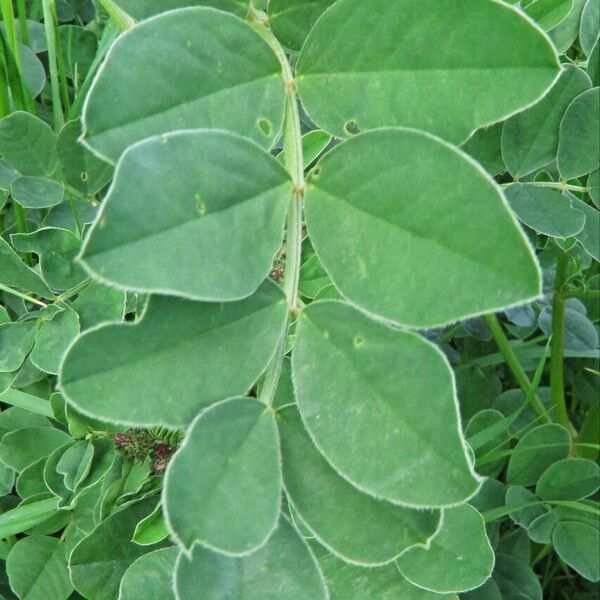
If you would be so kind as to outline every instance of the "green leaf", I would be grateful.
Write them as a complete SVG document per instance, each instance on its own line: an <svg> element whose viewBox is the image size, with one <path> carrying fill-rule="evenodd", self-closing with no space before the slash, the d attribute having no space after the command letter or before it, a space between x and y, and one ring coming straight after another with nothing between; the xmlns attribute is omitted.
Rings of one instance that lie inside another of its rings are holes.
<svg viewBox="0 0 600 600"><path fill-rule="evenodd" d="M11 184L11 194L14 200L25 208L34 209L48 208L61 203L64 195L64 188L59 182L49 179L40 177L24 176L20 176L13 180Z"/></svg>
<svg viewBox="0 0 600 600"><path fill-rule="evenodd" d="M81 335L70 348L62 364L60 378L62 391L76 409L89 416L130 425L164 425L176 427L188 424L201 409L222 399L245 393L256 381L272 356L286 321L287 307L282 292L268 281L252 296L240 302L220 304L207 304L165 297L153 297L143 318L137 325L104 325Z"/></svg>
<svg viewBox="0 0 600 600"><path fill-rule="evenodd" d="M398 559L399 570L406 579L422 588L441 593L462 592L479 587L490 577L494 566L494 553L487 537L483 519L477 510L467 504L444 510L441 531L432 541L428 549L416 547L409 550Z"/></svg>
<svg viewBox="0 0 600 600"><path fill-rule="evenodd" d="M549 40L516 10L502 3L476 0L425 0L417 3L412 0L372 0L366 3L361 0L340 0L320 18L306 40L298 62L298 89L306 110L319 127L339 137L383 126L406 126L426 130L454 143L462 142L476 129L500 120L538 100L553 82L558 72L558 61Z"/></svg>
<svg viewBox="0 0 600 600"><path fill-rule="evenodd" d="M324 552L315 546L315 552L321 551L318 557L319 563L323 570L329 588L331 600L348 600L352 598L364 600L459 600L456 595L442 595L428 591L413 585L400 575L395 565L366 569L345 563L334 556Z"/></svg>
<svg viewBox="0 0 600 600"><path fill-rule="evenodd" d="M282 166L266 152L250 141L228 132L206 130L174 133L148 139L125 152L118 163L114 183L82 252L83 263L93 275L111 284L141 292L160 293L210 301L229 301L243 298L254 292L272 268L273 258L281 246L287 208L292 191L291 179ZM179 176L183 171L188 175L183 179Z"/></svg>
<svg viewBox="0 0 600 600"><path fill-rule="evenodd" d="M48 455L53 451L72 439L61 430L51 427L25 427L5 434L0 441L0 460L4 463L17 471L21 471L41 458Z"/></svg>
<svg viewBox="0 0 600 600"><path fill-rule="evenodd" d="M581 14L586 0L573 0L573 7L569 14L559 25L549 32L549 36L556 48L559 54L564 54L571 46L575 41L578 35Z"/></svg>
<svg viewBox="0 0 600 600"><path fill-rule="evenodd" d="M0 120L0 154L9 165L24 175L42 176L51 175L58 165L55 136L50 127L42 120L28 113L20 111L16 111Z"/></svg>
<svg viewBox="0 0 600 600"><path fill-rule="evenodd" d="M595 43L600 35L600 4L595 0L587 0L582 12L580 24L579 39L581 46L586 55L590 56Z"/></svg>
<svg viewBox="0 0 600 600"><path fill-rule="evenodd" d="M57 498L53 497L31 502L27 504L23 504L1 514L0 515L0 538L4 538L21 533L35 526L43 523L54 516L57 512Z"/></svg>
<svg viewBox="0 0 600 600"><path fill-rule="evenodd" d="M93 84L84 109L84 126L86 142L96 153L114 163L127 147L144 138L174 130L208 127L226 129L253 139L268 149L278 138L282 126L284 106L284 86L279 62L271 49L249 25L232 15L209 8L192 7L169 12L143 22L120 37L110 50Z"/></svg>
<svg viewBox="0 0 600 600"><path fill-rule="evenodd" d="M4 160L5 159L0 158L0 190L8 192L10 189L11 182L16 178L19 177L19 173Z"/></svg>
<svg viewBox="0 0 600 600"><path fill-rule="evenodd" d="M64 543L57 538L39 535L34 535L19 540L11 550L6 561L6 569L11 587L18 596L30 600L66 600L72 593L73 587L70 581L65 555Z"/></svg>
<svg viewBox="0 0 600 600"><path fill-rule="evenodd" d="M98 282L92 281L78 296L71 306L78 312L81 330L86 330L100 323L110 321L122 321L124 316L125 310L126 295L123 291L103 285Z"/></svg>
<svg viewBox="0 0 600 600"><path fill-rule="evenodd" d="M149 551L147 546L140 546L131 541L137 523L151 511L155 503L155 499L149 499L133 504L109 516L75 547L69 559L69 568L72 582L76 590L89 600L117 600L119 593L119 585L124 574L134 561Z"/></svg>
<svg viewBox="0 0 600 600"><path fill-rule="evenodd" d="M74 491L86 477L90 470L94 453L94 446L88 442L80 441L69 448L61 457L57 464L57 473L64 475L64 483L67 488Z"/></svg>
<svg viewBox="0 0 600 600"><path fill-rule="evenodd" d="M545 31L551 30L558 26L569 14L573 7L573 0L535 0L525 5L524 12L537 22Z"/></svg>
<svg viewBox="0 0 600 600"><path fill-rule="evenodd" d="M35 344L30 356L31 362L41 370L51 374L57 374L62 358L70 344L80 331L78 314L71 308L67 306L50 320L41 323L35 337Z"/></svg>
<svg viewBox="0 0 600 600"><path fill-rule="evenodd" d="M542 500L579 500L590 496L596 492L600 485L600 468L595 462L580 458L572 458L559 461L549 466L547 470L543 473L537 483L536 493Z"/></svg>
<svg viewBox="0 0 600 600"><path fill-rule="evenodd" d="M488 127L484 127L477 130L470 136L468 140L461 145L461 149L476 160L490 175L495 176L505 171L506 169L501 151L501 139L504 123L497 123Z"/></svg>
<svg viewBox="0 0 600 600"><path fill-rule="evenodd" d="M80 249L81 241L73 232L65 229L50 227L45 227L34 232L26 234L12 234L11 239L15 248L22 252L33 252L39 256L41 273L44 279L52 288L66 290L82 282L86 277L85 273L81 267L73 262Z"/></svg>
<svg viewBox="0 0 600 600"><path fill-rule="evenodd" d="M570 200L556 190L524 184L514 184L505 189L506 197L511 207L521 222L539 233L557 238L564 239L574 236L581 232L585 225L586 218L584 213L571 205Z"/></svg>
<svg viewBox="0 0 600 600"><path fill-rule="evenodd" d="M330 143L332 140L332 136L324 131L318 130L312 130L302 136L302 143L303 165L306 170L321 154ZM276 157L281 164L285 164L285 148Z"/></svg>
<svg viewBox="0 0 600 600"><path fill-rule="evenodd" d="M116 0L116 4L124 10L129 15L138 20L142 20L157 14L179 8L202 5L233 13L240 17L245 18L249 9L247 0Z"/></svg>
<svg viewBox="0 0 600 600"><path fill-rule="evenodd" d="M299 290L302 295L307 298L314 299L321 290L331 284L331 282L317 255L313 254L301 267L300 271L299 286Z"/></svg>
<svg viewBox="0 0 600 600"><path fill-rule="evenodd" d="M586 216L586 222L583 230L576 235L576 239L583 247L588 254L593 257L596 261L600 261L600 212L595 208L577 198L573 195L567 192L565 194L570 200L573 207L583 212Z"/></svg>
<svg viewBox="0 0 600 600"><path fill-rule="evenodd" d="M356 487L378 498L413 507L439 507L459 503L475 494L479 487L479 481L470 464L460 429L453 377L447 361L439 350L415 333L401 331L371 320L349 305L336 301L325 301L310 305L300 314L292 362L297 403L304 422L316 446L339 474ZM424 402L430 410L421 410Z"/></svg>
<svg viewBox="0 0 600 600"><path fill-rule="evenodd" d="M408 326L431 327L532 299L540 294L540 275L531 250L496 184L462 152L427 134L410 130L388 129L360 135L336 147L322 158L311 173L306 201L306 220L312 242L323 265L342 294L364 309Z"/></svg>
<svg viewBox="0 0 600 600"><path fill-rule="evenodd" d="M22 322L8 322L0 325L0 372L11 372L20 368L33 346L36 333L39 325L34 321L24 321Z"/></svg>
<svg viewBox="0 0 600 600"><path fill-rule="evenodd" d="M0 237L0 283L8 286L18 288L28 292L32 292L45 298L51 297L51 293L46 285L41 279L37 273L27 266L22 261L6 241Z"/></svg>
<svg viewBox="0 0 600 600"><path fill-rule="evenodd" d="M138 523L134 532L133 541L140 545L151 545L159 542L168 537L169 533L163 515L162 503L159 503L150 515Z"/></svg>
<svg viewBox="0 0 600 600"><path fill-rule="evenodd" d="M189 429L184 442L170 463L165 480L163 502L165 515L169 528L182 546L190 551L197 543L225 554L239 556L251 553L264 544L276 527L281 501L281 463L278 432L272 411L260 401L247 398L235 398L215 404L199 415Z"/></svg>
<svg viewBox="0 0 600 600"><path fill-rule="evenodd" d="M571 567L585 578L591 581L596 582L600 580L600 533L598 529L584 523L568 521L558 523L554 530L552 540L557 554Z"/></svg>
<svg viewBox="0 0 600 600"><path fill-rule="evenodd" d="M232 598L250 600L326 600L328 595L323 577L315 559L307 544L285 519L281 518L277 529L265 545L250 556L237 558L220 555L198 546L194 549L191 560L181 553L176 566L174 584L177 598L181 600L198 600L198 590L202 590L204 596L213 600L228 600Z"/></svg>
<svg viewBox="0 0 600 600"><path fill-rule="evenodd" d="M119 600L157 600L176 600L172 586L172 580L174 565L179 553L176 547L169 547L156 550L140 557L126 570L120 585Z"/></svg>
<svg viewBox="0 0 600 600"><path fill-rule="evenodd" d="M43 479L44 467L48 457L44 456L30 465L21 472L16 482L16 490L20 497L25 500L31 497L49 491Z"/></svg>
<svg viewBox="0 0 600 600"><path fill-rule="evenodd" d="M560 122L566 110L575 97L591 87L589 77L580 69L572 65L565 65L558 79L543 99L530 108L515 115L507 120L502 130L502 156L511 174L516 178L522 177L552 162L555 158L558 150Z"/></svg>
<svg viewBox="0 0 600 600"><path fill-rule="evenodd" d="M303 522L331 552L349 562L366 566L380 565L391 561L411 546L428 543L429 539L435 534L440 523L440 513L436 511L418 511L397 506L377 500L360 492L337 474L315 448L303 426L296 407L289 407L276 414L281 433L284 483L287 496Z"/></svg>
<svg viewBox="0 0 600 600"><path fill-rule="evenodd" d="M82 83L92 64L96 55L98 47L98 38L94 32L75 25L62 25L58 30L64 63L64 68L66 75L78 84Z"/></svg>
<svg viewBox="0 0 600 600"><path fill-rule="evenodd" d="M567 457L570 446L570 437L568 431L558 424L545 424L532 429L522 437L513 450L507 470L507 480L510 484L525 486L534 485L545 470L552 464Z"/></svg>
<svg viewBox="0 0 600 600"><path fill-rule="evenodd" d="M543 594L541 585L536 575L533 571L528 562L524 562L514 557L498 554L496 557L496 561L494 573L494 579L503 594L503 598L513 600L542 600Z"/></svg>
<svg viewBox="0 0 600 600"><path fill-rule="evenodd" d="M58 156L64 181L76 190L87 196L93 196L108 184L113 174L113 168L99 159L79 142L81 134L81 121L73 120L65 124L58 136L57 143Z"/></svg>
<svg viewBox="0 0 600 600"><path fill-rule="evenodd" d="M476 448L472 446L476 458L484 457L489 452L506 450L509 446L510 436L507 431L508 427L505 417L499 411L491 409L486 409L480 411L471 418L465 430L465 434L470 443L472 437L480 435L486 431L493 430L490 438L482 443ZM503 467L505 462L505 458L501 458L478 468L478 473L485 476L492 477L497 477Z"/></svg>
<svg viewBox="0 0 600 600"><path fill-rule="evenodd" d="M557 160L559 172L564 179L571 179L592 172L600 166L600 146L598 142L600 135L600 88L596 87L580 94L571 102L564 115L560 125L559 142Z"/></svg>
<svg viewBox="0 0 600 600"><path fill-rule="evenodd" d="M297 52L301 49L305 39L313 26L322 13L333 4L335 0L269 0L268 9L269 23L274 33L285 47Z"/></svg>

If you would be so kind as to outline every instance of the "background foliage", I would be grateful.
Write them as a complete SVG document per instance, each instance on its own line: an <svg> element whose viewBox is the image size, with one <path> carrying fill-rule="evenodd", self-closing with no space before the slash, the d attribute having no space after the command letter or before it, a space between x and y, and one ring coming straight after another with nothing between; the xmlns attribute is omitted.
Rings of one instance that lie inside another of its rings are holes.
<svg viewBox="0 0 600 600"><path fill-rule="evenodd" d="M119 600L217 599L522 600L597 598L600 572L598 333L600 284L599 7L598 0L523 0L512 4L487 0L317 0L0 0L0 598Z"/></svg>

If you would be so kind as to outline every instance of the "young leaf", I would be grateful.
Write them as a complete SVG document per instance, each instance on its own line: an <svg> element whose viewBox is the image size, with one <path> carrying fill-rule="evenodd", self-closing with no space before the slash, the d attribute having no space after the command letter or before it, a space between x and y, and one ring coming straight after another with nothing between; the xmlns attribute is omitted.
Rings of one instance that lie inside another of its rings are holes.
<svg viewBox="0 0 600 600"><path fill-rule="evenodd" d="M134 532L133 541L140 545L151 545L159 542L168 537L169 533L163 515L162 503L159 503L153 512L144 519L138 523Z"/></svg>
<svg viewBox="0 0 600 600"><path fill-rule="evenodd" d="M590 79L582 70L573 65L565 65L558 79L543 99L530 108L515 115L507 120L502 130L502 155L508 169L515 178L520 178L553 161L557 155L560 122L568 106L575 97L591 87Z"/></svg>
<svg viewBox="0 0 600 600"><path fill-rule="evenodd" d="M339 137L383 126L406 126L426 130L454 143L462 142L477 128L500 120L538 100L555 80L559 67L556 55L548 39L516 10L502 3L482 0L369 0L339 0L319 19L303 46L298 63L298 88L304 107L318 126Z"/></svg>
<svg viewBox="0 0 600 600"><path fill-rule="evenodd" d="M275 528L279 514L281 498L281 463L277 428L272 411L261 402L247 398L235 398L211 406L192 423L184 443L171 461L165 480L163 502L166 519L170 529L185 549L191 550L197 543L222 553L239 556L251 553L264 544Z"/></svg>
<svg viewBox="0 0 600 600"><path fill-rule="evenodd" d="M535 484L544 471L552 464L567 457L570 446L570 437L568 431L559 425L555 424L544 424L533 429L524 435L513 450L509 463L507 473L507 481L514 485L528 486Z"/></svg>
<svg viewBox="0 0 600 600"><path fill-rule="evenodd" d="M177 561L174 586L178 600L198 600L198 590L202 590L205 597L214 600L227 600L231 598L244 598L244 600L299 600L303 599L318 600L327 600L329 596L322 575L315 559L307 544L290 524L282 517L277 528L267 543L249 557L236 558L220 555L198 546L194 549L191 560L182 553Z"/></svg>
<svg viewBox="0 0 600 600"><path fill-rule="evenodd" d="M291 179L282 166L266 152L250 141L228 132L205 130L172 133L140 142L125 152L119 161L114 182L82 252L84 264L94 276L120 287L147 293L160 293L210 301L229 301L243 298L253 293L271 270L274 256L281 246L286 212L292 190Z"/></svg>
<svg viewBox="0 0 600 600"><path fill-rule="evenodd" d="M125 572L136 559L157 547L140 546L131 541L137 523L149 513L154 505L156 499L149 499L133 504L113 514L106 519L75 547L69 559L69 568L72 582L76 590L85 597L94 600L117 600L121 580Z"/></svg>
<svg viewBox="0 0 600 600"><path fill-rule="evenodd" d="M41 177L25 176L21 176L14 179L11 184L11 194L14 200L25 208L32 209L50 208L62 202L64 194L64 187L57 181Z"/></svg>
<svg viewBox="0 0 600 600"><path fill-rule="evenodd" d="M568 198L555 190L524 184L514 184L505 189L506 198L519 220L539 233L550 236L564 239L577 235L584 227L586 219L584 213L571 205Z"/></svg>
<svg viewBox="0 0 600 600"><path fill-rule="evenodd" d="M597 141L600 137L600 88L596 87L582 93L573 100L567 109L560 124L559 142L557 160L559 172L564 179L570 179L590 173L600 166L600 146Z"/></svg>
<svg viewBox="0 0 600 600"><path fill-rule="evenodd" d="M265 283L253 296L239 302L222 304L208 304L157 296L152 298L143 319L137 325L105 325L82 334L70 348L62 364L60 376L61 387L68 401L84 414L104 420L133 425L163 425L177 427L187 425L201 409L222 399L245 393L253 384L265 368L275 349L287 317L287 308L282 292L271 283Z"/></svg>
<svg viewBox="0 0 600 600"><path fill-rule="evenodd" d="M586 459L576 458L562 460L550 465L537 481L536 494L543 500L579 500L590 496L596 492L600 485L600 467L594 462Z"/></svg>
<svg viewBox="0 0 600 600"><path fill-rule="evenodd" d="M416 334L397 330L371 320L349 305L336 301L325 301L310 305L300 315L292 361L297 403L304 422L316 446L334 468L353 485L374 496L391 502L419 508L438 507L460 503L475 494L479 487L479 481L470 464L460 429L453 375L446 360L438 349Z"/></svg>
<svg viewBox="0 0 600 600"><path fill-rule="evenodd" d="M408 580L422 588L442 593L462 592L479 587L490 577L494 566L494 553L487 537L483 517L473 508L467 504L444 510L441 532L432 541L428 549L416 547L409 550L398 559L399 570Z"/></svg>
<svg viewBox="0 0 600 600"><path fill-rule="evenodd" d="M552 539L556 552L566 563L588 580L597 583L600 579L600 533L597 528L580 522L565 521L558 524L554 530Z"/></svg>
<svg viewBox="0 0 600 600"><path fill-rule="evenodd" d="M138 600L142 598L146 600L175 600L172 584L173 571L179 552L176 547L170 547L155 550L138 558L126 571L120 585L119 600Z"/></svg>
<svg viewBox="0 0 600 600"><path fill-rule="evenodd" d="M431 327L532 299L540 294L540 274L531 250L496 184L462 152L425 133L401 129L387 129L360 135L336 147L321 159L311 174L306 202L306 221L312 242L323 265L342 294L368 311L409 326Z"/></svg>
<svg viewBox="0 0 600 600"><path fill-rule="evenodd" d="M39 535L32 535L18 541L11 550L6 561L6 570L12 590L20 597L29 600L66 600L72 593L73 587L70 581L65 555L64 543L57 538Z"/></svg>
<svg viewBox="0 0 600 600"><path fill-rule="evenodd" d="M315 448L303 426L296 407L288 407L277 413L278 424L281 432L284 482L287 496L304 523L328 549L347 562L369 566L380 565L391 561L411 546L425 544L435 534L440 523L440 511L419 511L396 506L373 498L360 492L337 474Z"/></svg>
<svg viewBox="0 0 600 600"><path fill-rule="evenodd" d="M277 139L282 126L284 107L284 87L280 64L273 52L249 24L232 15L209 8L192 7L172 11L143 22L119 38L111 48L95 80L85 105L83 121L86 141L93 151L110 162L115 162L127 147L144 138L174 130L208 127L226 129L251 138L269 149Z"/></svg>
<svg viewBox="0 0 600 600"><path fill-rule="evenodd" d="M28 113L21 111L16 111L0 120L0 154L9 165L24 175L43 176L52 175L58 164L55 136L50 127L42 120Z"/></svg>

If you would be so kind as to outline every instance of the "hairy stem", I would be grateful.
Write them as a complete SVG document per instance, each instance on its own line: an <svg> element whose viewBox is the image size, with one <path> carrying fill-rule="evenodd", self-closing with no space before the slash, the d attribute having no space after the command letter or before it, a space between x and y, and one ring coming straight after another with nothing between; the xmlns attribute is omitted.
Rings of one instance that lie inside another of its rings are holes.
<svg viewBox="0 0 600 600"><path fill-rule="evenodd" d="M550 381L552 401L556 411L557 421L573 434L574 430L569 418L567 410L564 389L564 372L563 368L564 358L565 316L565 299L563 295L564 286L568 277L568 271L569 259L566 253L558 249L552 308L552 331L550 365Z"/></svg>
<svg viewBox="0 0 600 600"><path fill-rule="evenodd" d="M532 408L542 421L547 423L551 421L538 395L533 392L532 385L508 340L502 328L500 323L495 315L492 314L483 316L497 344L500 351L504 357L508 366L528 400Z"/></svg>
<svg viewBox="0 0 600 600"><path fill-rule="evenodd" d="M284 287L289 313L285 329L274 356L267 368L260 393L260 399L270 406L276 390L282 367L290 325L298 310L298 289L302 242L302 216L305 186L302 140L297 94L292 70L284 50L272 33L260 20L260 15L255 13L253 25L273 50L281 63L282 73L286 88L286 101L283 134L285 158L285 165L292 178L294 186L288 210L287 221L286 253L284 275Z"/></svg>

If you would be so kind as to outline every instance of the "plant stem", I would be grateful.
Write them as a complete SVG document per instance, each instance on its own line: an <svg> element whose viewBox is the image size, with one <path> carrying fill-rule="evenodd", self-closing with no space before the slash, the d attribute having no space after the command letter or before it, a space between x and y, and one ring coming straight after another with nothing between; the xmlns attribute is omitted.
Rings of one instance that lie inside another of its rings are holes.
<svg viewBox="0 0 600 600"><path fill-rule="evenodd" d="M568 184L564 182L540 181L535 181L531 182L522 182L526 185L530 186L548 188L555 189L560 191L564 191L566 190L576 192L584 193L589 191L589 188ZM517 182L502 184L501 187L505 188Z"/></svg>
<svg viewBox="0 0 600 600"><path fill-rule="evenodd" d="M18 41L16 31L14 11L13 7L12 0L0 0L0 6L5 28L6 36L9 48L12 53L19 72L21 72L21 59L18 45Z"/></svg>
<svg viewBox="0 0 600 600"><path fill-rule="evenodd" d="M305 189L304 166L301 127L298 106L298 100L293 73L285 52L273 34L263 23L258 13L253 13L255 29L271 47L279 59L286 90L285 111L283 134L285 158L285 165L292 178L294 187L292 193L288 210L287 221L286 253L283 285L289 313L285 330L265 374L260 395L260 399L270 406L276 390L280 375L290 326L293 318L298 313L298 289L302 242L302 215Z"/></svg>
<svg viewBox="0 0 600 600"><path fill-rule="evenodd" d="M17 0L18 17L19 21L19 25L21 40L23 44L28 45L29 43L29 34L27 22L27 17L26 4L25 0Z"/></svg>
<svg viewBox="0 0 600 600"><path fill-rule="evenodd" d="M563 296L564 286L568 277L568 268L569 262L568 255L557 247L557 261L552 308L552 331L550 365L550 382L552 401L555 408L558 422L562 425L573 435L574 430L569 418L566 405L564 389L564 372L563 368L564 358L565 316L565 300Z"/></svg>
<svg viewBox="0 0 600 600"><path fill-rule="evenodd" d="M9 294L38 305L43 307L47 307L47 304L28 295L20 292L2 284L0 284L0 290L1 290Z"/></svg>
<svg viewBox="0 0 600 600"><path fill-rule="evenodd" d="M483 316L497 344L500 351L504 357L508 366L535 412L544 422L549 423L551 420L544 407L538 395L533 392L532 385L509 342L505 334L497 317L492 314Z"/></svg>
<svg viewBox="0 0 600 600"><path fill-rule="evenodd" d="M0 42L0 118L7 116L10 112L9 91L9 87L5 69L5 59L2 45Z"/></svg>
<svg viewBox="0 0 600 600"><path fill-rule="evenodd" d="M52 101L53 123L55 131L58 132L64 124L64 116L61 98L61 91L58 70L56 48L57 50L55 21L56 9L54 0L42 0L44 23L48 48L48 60L50 75Z"/></svg>

